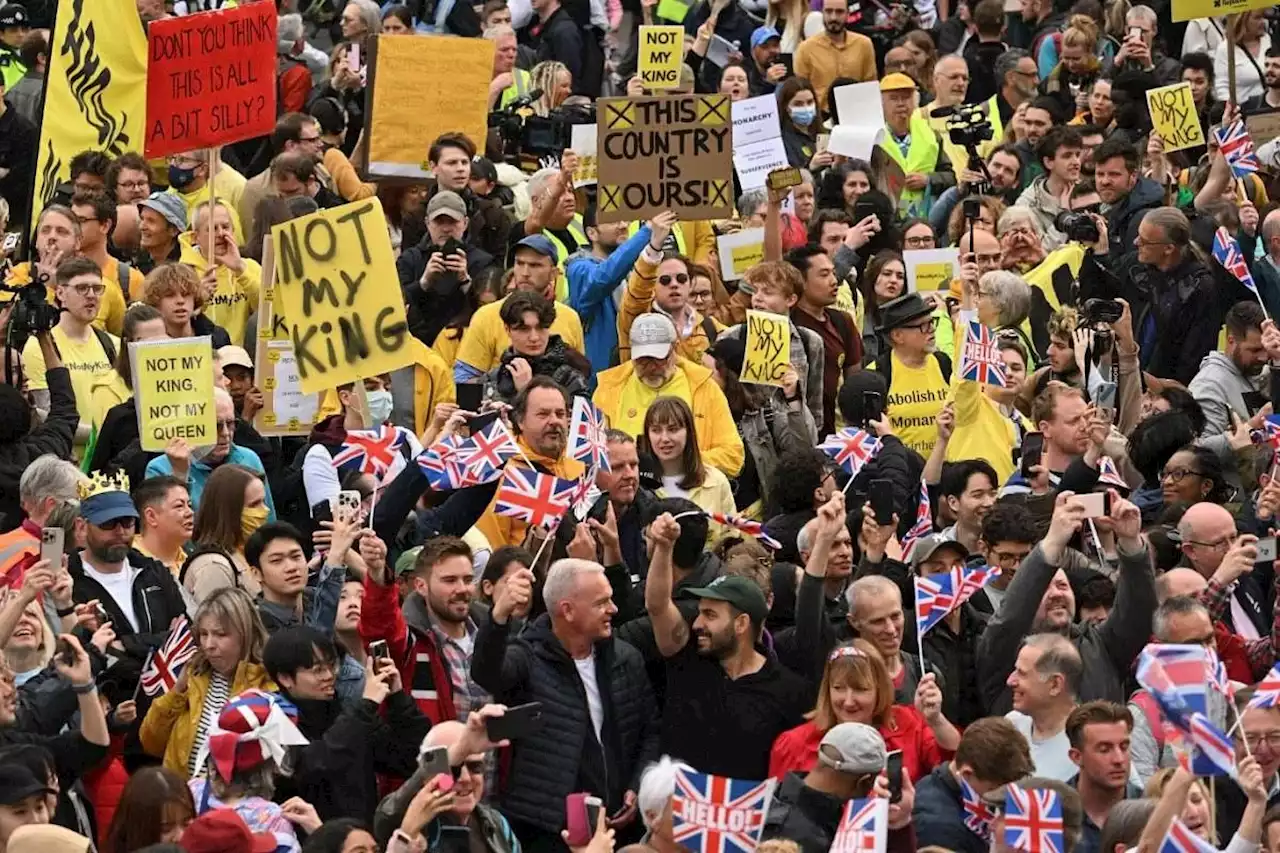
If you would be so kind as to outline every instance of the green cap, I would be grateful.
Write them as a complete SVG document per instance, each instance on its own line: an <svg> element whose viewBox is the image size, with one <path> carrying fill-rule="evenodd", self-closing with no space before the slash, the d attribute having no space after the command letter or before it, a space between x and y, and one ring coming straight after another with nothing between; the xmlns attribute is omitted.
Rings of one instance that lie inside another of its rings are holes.
<svg viewBox="0 0 1280 853"><path fill-rule="evenodd" d="M395 575L398 577L413 571L419 554L422 550L422 546L418 546L405 551L397 559L395 563Z"/></svg>
<svg viewBox="0 0 1280 853"><path fill-rule="evenodd" d="M745 577L733 575L726 575L717 578L706 587L689 589L688 593L696 597L724 601L751 616L754 621L761 622L768 616L768 605L764 594L756 583Z"/></svg>

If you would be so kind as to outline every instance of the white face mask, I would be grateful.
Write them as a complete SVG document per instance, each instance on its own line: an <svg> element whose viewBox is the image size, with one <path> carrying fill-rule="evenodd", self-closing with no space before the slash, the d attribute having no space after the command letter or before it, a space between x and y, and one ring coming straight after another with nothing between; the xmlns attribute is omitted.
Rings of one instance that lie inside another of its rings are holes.
<svg viewBox="0 0 1280 853"><path fill-rule="evenodd" d="M391 416L393 405L393 398L391 392L386 390L367 391L367 398L370 414L373 421L373 426L379 426L385 423Z"/></svg>

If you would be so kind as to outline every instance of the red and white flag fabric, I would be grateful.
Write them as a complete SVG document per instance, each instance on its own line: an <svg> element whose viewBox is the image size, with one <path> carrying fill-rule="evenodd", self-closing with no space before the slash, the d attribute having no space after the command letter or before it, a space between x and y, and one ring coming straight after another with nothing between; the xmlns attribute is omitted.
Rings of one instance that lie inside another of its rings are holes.
<svg viewBox="0 0 1280 853"><path fill-rule="evenodd" d="M192 634L190 620L185 615L178 617L163 645L150 653L140 676L142 690L149 696L155 696L169 692L176 685L182 670L196 652L197 647Z"/></svg>
<svg viewBox="0 0 1280 853"><path fill-rule="evenodd" d="M544 474L525 467L508 466L504 471L501 483L497 491L493 510L497 514L522 520L533 526L555 530L564 516L570 511L580 488L580 480L565 480L550 474Z"/></svg>
<svg viewBox="0 0 1280 853"><path fill-rule="evenodd" d="M865 799L852 799L847 801L830 848L830 853L885 853L887 846L888 816L888 799L874 797Z"/></svg>
<svg viewBox="0 0 1280 853"><path fill-rule="evenodd" d="M754 853L759 843L776 781L772 778L762 782L748 781L677 769L672 804L673 841L696 853Z"/></svg>
<svg viewBox="0 0 1280 853"><path fill-rule="evenodd" d="M572 458L585 463L588 469L610 471L605 430L604 414L583 396L575 396L569 436L569 452Z"/></svg>

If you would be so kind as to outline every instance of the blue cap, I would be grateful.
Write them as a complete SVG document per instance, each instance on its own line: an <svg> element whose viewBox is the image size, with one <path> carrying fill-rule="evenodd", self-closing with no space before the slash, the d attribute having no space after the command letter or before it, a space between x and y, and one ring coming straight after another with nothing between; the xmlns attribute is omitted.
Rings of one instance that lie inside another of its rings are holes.
<svg viewBox="0 0 1280 853"><path fill-rule="evenodd" d="M118 518L139 518L138 512L129 494L118 491L103 491L83 500L81 504L81 515L89 524L100 526Z"/></svg>
<svg viewBox="0 0 1280 853"><path fill-rule="evenodd" d="M558 262L558 253L554 245L549 238L540 234L523 237L516 245L516 249L522 247L531 249L549 258L554 262Z"/></svg>
<svg viewBox="0 0 1280 853"><path fill-rule="evenodd" d="M774 27L766 26L759 26L752 34L750 41L752 49L758 48L766 42L772 39L781 39L779 32Z"/></svg>

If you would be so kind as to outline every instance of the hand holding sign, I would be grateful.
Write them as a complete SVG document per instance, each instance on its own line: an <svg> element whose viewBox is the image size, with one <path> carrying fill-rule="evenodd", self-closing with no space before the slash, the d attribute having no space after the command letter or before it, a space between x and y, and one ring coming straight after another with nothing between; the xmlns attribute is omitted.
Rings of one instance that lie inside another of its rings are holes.
<svg viewBox="0 0 1280 853"><path fill-rule="evenodd" d="M790 356L790 327L788 317L750 309L747 313L747 327L743 368L740 381L782 387L786 370L791 369Z"/></svg>
<svg viewBox="0 0 1280 853"><path fill-rule="evenodd" d="M1154 131L1159 134L1164 143L1164 152L1168 153L1204 145L1205 139L1193 98L1190 84L1186 82L1147 90L1147 98Z"/></svg>

